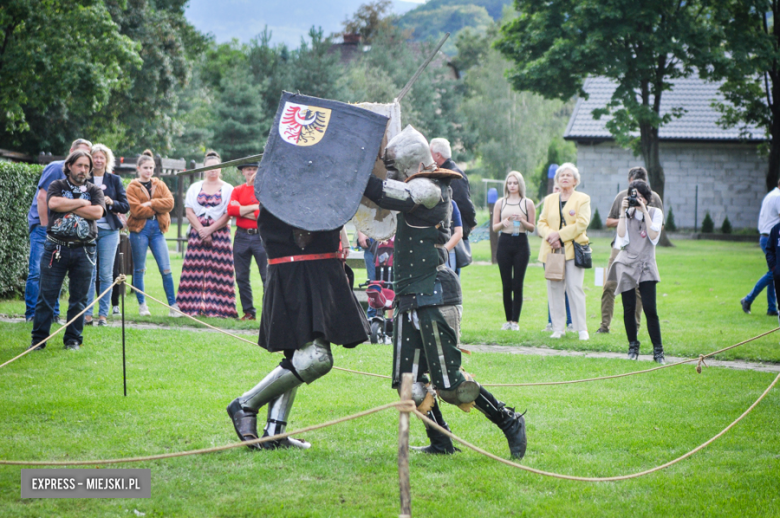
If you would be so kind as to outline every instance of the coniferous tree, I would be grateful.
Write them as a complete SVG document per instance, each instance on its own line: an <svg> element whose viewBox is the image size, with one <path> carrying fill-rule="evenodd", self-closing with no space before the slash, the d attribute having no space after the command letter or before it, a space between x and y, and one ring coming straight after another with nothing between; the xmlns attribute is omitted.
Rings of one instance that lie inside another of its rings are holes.
<svg viewBox="0 0 780 518"><path fill-rule="evenodd" d="M211 146L222 153L223 160L231 160L261 153L270 127L270 119L265 116L262 104L263 85L256 84L251 74L246 71L234 70L223 76L220 83L221 92L214 104L214 118L211 128L213 134Z"/></svg>

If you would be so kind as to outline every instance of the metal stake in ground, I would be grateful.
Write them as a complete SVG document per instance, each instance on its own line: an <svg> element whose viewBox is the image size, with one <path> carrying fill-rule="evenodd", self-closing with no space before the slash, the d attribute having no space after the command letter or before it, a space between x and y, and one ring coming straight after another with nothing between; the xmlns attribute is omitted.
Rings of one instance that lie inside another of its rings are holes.
<svg viewBox="0 0 780 518"><path fill-rule="evenodd" d="M122 339L122 352L123 374L123 378L124 396L127 397L126 374L126 364L125 345L126 341L125 330L125 287L126 279L122 282L120 291L121 301L121 317ZM119 253L120 269L120 275L124 277L125 274L124 269L124 253Z"/></svg>
<svg viewBox="0 0 780 518"><path fill-rule="evenodd" d="M410 484L409 461L409 412L401 410L399 416L399 436L398 459L399 480L400 490L401 518L411 518L411 505ZM412 393L413 373L403 373L402 378L401 391L400 395L402 401L412 401Z"/></svg>

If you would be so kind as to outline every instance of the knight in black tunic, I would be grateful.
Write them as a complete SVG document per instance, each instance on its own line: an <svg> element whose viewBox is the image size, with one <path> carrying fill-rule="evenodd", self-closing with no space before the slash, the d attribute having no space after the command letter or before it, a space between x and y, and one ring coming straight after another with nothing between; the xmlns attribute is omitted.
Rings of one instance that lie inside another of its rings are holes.
<svg viewBox="0 0 780 518"><path fill-rule="evenodd" d="M268 269L264 295L259 337L259 345L270 352L284 351L285 357L278 366L253 388L233 401L227 408L239 439L247 441L258 437L256 423L258 410L267 404L268 414L263 437L284 433L297 388L304 383L309 384L328 373L333 366L330 343L353 347L367 340L369 331L368 322L350 286L340 251L340 229L320 232L309 232L297 229L277 218L267 210L261 209L258 219L258 229L268 255ZM297 439L287 438L250 446L254 449L272 449L282 447L310 448L310 443Z"/></svg>
<svg viewBox="0 0 780 518"><path fill-rule="evenodd" d="M393 387L398 388L402 373L414 373L413 397L420 410L428 412L428 417L441 426L448 429L434 395L467 411L474 405L504 432L513 458L523 458L526 448L525 417L499 401L461 369L461 355L458 344L462 300L459 279L455 273L445 266L447 254L443 246L450 238L451 202L450 179L460 177L460 173L436 168L426 139L411 126L407 127L387 144L385 159L389 179L384 182L372 176L363 194L382 208L399 211L395 244L395 307L394 328ZM457 451L449 437L431 428L426 429L431 445L418 450L428 453L453 453Z"/></svg>

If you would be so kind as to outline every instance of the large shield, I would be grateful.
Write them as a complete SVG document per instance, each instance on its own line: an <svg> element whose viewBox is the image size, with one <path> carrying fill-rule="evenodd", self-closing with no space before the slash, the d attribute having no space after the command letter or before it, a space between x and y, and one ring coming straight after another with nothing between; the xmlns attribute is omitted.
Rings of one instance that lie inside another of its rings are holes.
<svg viewBox="0 0 780 518"><path fill-rule="evenodd" d="M336 229L351 219L360 204L361 198L376 160L388 120L386 116L352 105L303 95L284 92L282 96L255 180L255 192L260 203L276 217L295 227L310 231L320 231Z"/></svg>
<svg viewBox="0 0 780 518"><path fill-rule="evenodd" d="M394 235L396 230L396 216L394 212L380 207L364 196L352 221L356 228L369 237L380 241L388 239ZM359 103L358 106L389 117L385 134L378 154L382 155L385 147L390 140L401 132L401 117L400 104L396 102L387 104L371 103ZM373 174L383 180L386 178L387 172L381 159L377 158L373 170Z"/></svg>

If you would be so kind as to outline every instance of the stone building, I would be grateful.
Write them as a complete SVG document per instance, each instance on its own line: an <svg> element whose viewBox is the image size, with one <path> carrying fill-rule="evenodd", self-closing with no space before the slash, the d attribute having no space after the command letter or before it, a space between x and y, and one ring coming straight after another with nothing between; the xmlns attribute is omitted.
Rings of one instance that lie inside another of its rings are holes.
<svg viewBox="0 0 780 518"><path fill-rule="evenodd" d="M767 158L759 155L758 148L765 139L761 131L751 128L751 135L741 140L739 128L723 129L716 124L720 114L711 106L713 100L722 98L718 91L719 84L706 82L696 77L674 80L674 89L663 93L661 111L665 113L678 106L685 109L685 114L660 128L660 158L665 174L665 213L672 206L676 225L681 228L700 227L707 211L718 229L727 215L734 228L756 227L762 197L766 194L765 181ZM591 196L593 211L597 208L604 222L616 193L627 187L627 172L630 167L644 165L643 158L634 156L631 151L618 146L605 127L606 117L596 121L591 114L594 109L606 106L616 86L609 80L601 77L588 79L584 87L590 98L578 100L563 138L576 142L578 157L577 164L582 176L581 190Z"/></svg>

